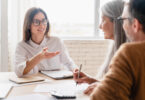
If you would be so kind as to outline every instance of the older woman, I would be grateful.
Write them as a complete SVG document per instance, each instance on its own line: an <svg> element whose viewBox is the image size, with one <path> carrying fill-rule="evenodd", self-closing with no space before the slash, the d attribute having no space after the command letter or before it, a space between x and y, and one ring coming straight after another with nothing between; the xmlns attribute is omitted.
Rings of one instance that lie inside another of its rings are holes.
<svg viewBox="0 0 145 100"><path fill-rule="evenodd" d="M95 79L89 76L82 72L80 74L80 78L77 78L78 73L78 69L77 68L74 72L74 80L78 83L85 83L92 84L83 92L86 94L90 94L97 85L98 81L99 82L98 80L102 79L105 74L108 70L109 68L108 66L114 54L120 46L123 43L127 41L126 38L121 22L117 21L117 17L118 17L122 14L124 6L124 2L120 0L112 0L114 1L110 1L103 5L101 10L102 12L102 20L100 26L100 30L101 28L104 33L104 37L105 39L109 39L114 40L114 45L113 43L110 47L110 51L109 49L108 55L105 60L104 64L102 65L100 70L98 74L97 75L97 79Z"/></svg>
<svg viewBox="0 0 145 100"><path fill-rule="evenodd" d="M25 75L37 73L42 70L54 70L61 69L62 64L72 71L76 65L74 63L69 56L68 53L65 48L63 43L59 38L55 37L53 37L48 34L50 29L50 25L46 14L42 9L33 7L29 9L26 14L23 27L23 39L18 45L16 49L15 58L15 72L19 78Z"/></svg>

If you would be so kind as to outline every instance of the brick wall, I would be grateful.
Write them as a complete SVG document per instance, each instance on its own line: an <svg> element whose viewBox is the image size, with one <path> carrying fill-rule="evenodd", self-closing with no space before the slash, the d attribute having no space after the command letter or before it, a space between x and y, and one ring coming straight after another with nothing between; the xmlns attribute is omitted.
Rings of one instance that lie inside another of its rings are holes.
<svg viewBox="0 0 145 100"><path fill-rule="evenodd" d="M81 64L83 64L83 66L82 70L88 74L92 76L95 76L98 70L98 69L104 61L104 59L107 53L109 44L111 42L108 40L64 40L65 45L68 50L71 57L78 66Z"/></svg>

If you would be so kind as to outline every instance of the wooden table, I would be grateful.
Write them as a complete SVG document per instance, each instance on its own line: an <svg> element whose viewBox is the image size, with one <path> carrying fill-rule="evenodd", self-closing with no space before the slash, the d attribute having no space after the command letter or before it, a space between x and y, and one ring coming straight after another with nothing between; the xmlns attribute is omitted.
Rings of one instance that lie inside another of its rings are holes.
<svg viewBox="0 0 145 100"><path fill-rule="evenodd" d="M13 97L14 96L18 96L30 94L34 94L37 92L33 92L33 91L37 85L42 84L50 84L48 83L37 83L33 84L19 86L14 86L9 93L6 98ZM9 78L13 76L16 76L14 72L0 72L0 83L10 83ZM55 80L48 77L40 73L36 74L36 76L39 76L50 80L55 83L56 82L68 80L73 80L71 79L59 80ZM89 100L89 96L83 95L79 96L78 96L76 100ZM41 94L48 95L48 93L38 93Z"/></svg>

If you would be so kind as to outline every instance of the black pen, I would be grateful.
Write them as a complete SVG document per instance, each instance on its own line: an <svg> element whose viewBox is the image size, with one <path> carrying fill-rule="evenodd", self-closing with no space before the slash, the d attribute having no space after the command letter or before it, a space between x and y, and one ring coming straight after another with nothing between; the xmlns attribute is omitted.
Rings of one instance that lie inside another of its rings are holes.
<svg viewBox="0 0 145 100"><path fill-rule="evenodd" d="M82 63L79 68L78 77L77 76L78 80L80 78L80 74L82 67ZM76 82L76 86L78 83L79 82Z"/></svg>

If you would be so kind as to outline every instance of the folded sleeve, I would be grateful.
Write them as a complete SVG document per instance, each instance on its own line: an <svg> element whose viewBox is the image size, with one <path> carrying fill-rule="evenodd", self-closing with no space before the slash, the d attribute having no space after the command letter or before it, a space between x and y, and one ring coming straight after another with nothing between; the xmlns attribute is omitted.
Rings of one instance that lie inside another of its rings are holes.
<svg viewBox="0 0 145 100"><path fill-rule="evenodd" d="M114 56L111 61L110 65L110 68L108 72L105 76L103 80L100 83L95 89L91 95L91 100L130 100L130 93L134 78L133 80L133 78L132 67L131 69L132 64L129 59L131 59L128 54L129 54L128 50L127 50L126 46L122 46L119 50Z"/></svg>

